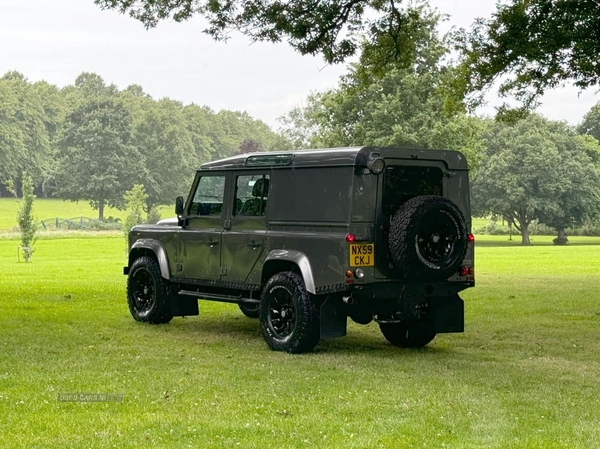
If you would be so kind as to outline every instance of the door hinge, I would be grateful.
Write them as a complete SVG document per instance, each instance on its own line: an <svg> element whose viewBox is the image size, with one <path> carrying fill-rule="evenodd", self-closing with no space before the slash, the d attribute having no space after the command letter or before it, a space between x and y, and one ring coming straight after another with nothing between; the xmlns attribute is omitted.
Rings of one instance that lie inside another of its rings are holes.
<svg viewBox="0 0 600 449"><path fill-rule="evenodd" d="M228 230L231 229L231 220L224 220L224 226L223 224L224 229Z"/></svg>
<svg viewBox="0 0 600 449"><path fill-rule="evenodd" d="M227 267L221 267L220 270L220 274L223 276L227 275Z"/></svg>

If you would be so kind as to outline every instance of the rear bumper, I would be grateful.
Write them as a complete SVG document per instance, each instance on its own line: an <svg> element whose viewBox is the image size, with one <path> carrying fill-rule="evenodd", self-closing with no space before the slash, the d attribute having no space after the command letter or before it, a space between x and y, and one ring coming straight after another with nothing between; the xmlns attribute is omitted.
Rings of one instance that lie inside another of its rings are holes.
<svg viewBox="0 0 600 449"><path fill-rule="evenodd" d="M381 282L362 285L356 285L351 286L349 291L357 300L366 301L389 300L396 300L404 298L408 298L426 300L432 297L445 297L457 294L462 291L475 285L474 281L463 281L449 282L424 283L420 283L408 284L396 282Z"/></svg>

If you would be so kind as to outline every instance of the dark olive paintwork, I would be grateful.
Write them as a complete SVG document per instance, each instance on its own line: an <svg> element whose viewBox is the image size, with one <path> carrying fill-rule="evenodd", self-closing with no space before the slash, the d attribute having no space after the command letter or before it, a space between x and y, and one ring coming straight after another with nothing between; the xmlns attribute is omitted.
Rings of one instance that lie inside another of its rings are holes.
<svg viewBox="0 0 600 449"><path fill-rule="evenodd" d="M345 334L345 317L355 313L341 305L343 297L353 296L369 309L370 314L392 313L412 307L423 297L436 296L430 303L443 302L445 296L461 303L450 311L458 316L449 325L439 318L438 332L462 331L462 303L456 293L475 284L473 276L461 277L457 274L444 282L412 284L410 280L395 279L377 266L363 266L364 278L349 277L345 274L349 269L349 245L345 238L347 234L354 234L358 241L375 243L375 253L388 250L379 246L377 235L381 219L382 175L371 174L366 163L377 156L383 158L387 166L436 167L443 175L443 194L457 205L467 221L467 230L471 229L467 162L461 153L453 151L389 148L355 147L348 148L311 150L291 153L253 153L204 164L199 168L182 211L180 199L178 206L180 216L176 219L164 220L153 226L143 225L134 227L129 234L129 266L141 255L151 255L158 260L163 278L168 279L175 290L200 298L233 302L256 301L264 284L275 272L292 270L301 274L308 292L323 299L330 309L322 311L322 317L333 317L334 324L322 323L321 336L336 336ZM243 175L268 175L270 180L265 216L243 217L234 215L234 194L236 177ZM221 215L202 216L191 213L194 193L201 177L225 176L225 192ZM285 164L247 167L246 160L250 157L260 161L260 156L280 155L288 155ZM473 266L473 245L469 244L465 260L466 265ZM177 304L173 310L192 310Z"/></svg>

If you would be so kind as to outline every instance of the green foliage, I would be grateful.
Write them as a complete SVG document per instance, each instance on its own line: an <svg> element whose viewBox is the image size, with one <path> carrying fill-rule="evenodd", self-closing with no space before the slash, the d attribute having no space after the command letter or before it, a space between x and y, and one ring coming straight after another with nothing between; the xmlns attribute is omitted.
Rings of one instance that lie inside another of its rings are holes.
<svg viewBox="0 0 600 449"><path fill-rule="evenodd" d="M179 1L163 0L94 0L103 9L113 9L139 20L147 27L154 27L162 20L172 19L178 22L186 20L197 14L205 18L207 27L204 31L216 40L227 40L232 30L239 31L254 41L286 42L302 54L321 54L328 63L340 62L357 53L363 41L373 42L370 57L384 58L380 64L384 64L391 58L411 60L414 49L414 34L419 32L414 15L399 6L401 2L374 0L332 0L328 1L296 0L253 1L237 0L222 2L207 0L183 0Z"/></svg>
<svg viewBox="0 0 600 449"><path fill-rule="evenodd" d="M250 139L256 142L263 150L268 151L279 149L281 146L281 138L270 129L264 122L255 119L245 112L221 110L209 121L208 135L212 141L214 150L211 156L212 160L231 156L237 153L240 147L246 139Z"/></svg>
<svg viewBox="0 0 600 449"><path fill-rule="evenodd" d="M499 2L496 13L489 19L480 19L469 33L463 33L458 36L458 42L463 52L463 66L468 76L462 76L464 92L472 94L473 104L479 104L485 91L502 79L499 88L501 95L514 95L521 103L521 111L528 111L537 105L539 99L547 89L559 87L570 81L576 86L582 89L598 85L600 80L600 66L597 62L597 56L600 52L600 42L597 38L597 33L600 28L600 16L597 2L589 0L580 1L560 0L511 0L507 2ZM503 112L510 111L509 107L503 106Z"/></svg>
<svg viewBox="0 0 600 449"><path fill-rule="evenodd" d="M107 84L98 74L83 72L72 85L60 89L43 81L32 84L19 72L7 72L0 80L0 177L5 185L0 185L0 194L7 194L6 182L11 182L20 190L20 173L24 170L31 174L38 194L74 200L88 200L97 209L100 217L104 216L103 207L122 207L123 192L136 183L143 184L148 195L145 210L154 220L154 208L164 204L172 205L176 196L186 194L195 169L204 162L234 155L245 141L268 151L288 147L285 141L264 123L242 112L221 111L217 114L207 107L187 105L169 99L153 100L140 86L132 85L121 91L114 84Z"/></svg>
<svg viewBox="0 0 600 449"><path fill-rule="evenodd" d="M26 262L30 262L34 251L33 244L35 241L37 229L35 222L35 218L33 214L33 205L35 197L33 192L34 188L32 178L26 173L22 173L22 197L17 214L17 222L20 230L21 238L21 249L24 261Z"/></svg>
<svg viewBox="0 0 600 449"><path fill-rule="evenodd" d="M557 237L553 239L553 243L556 245L566 245L568 242L569 241L567 237Z"/></svg>
<svg viewBox="0 0 600 449"><path fill-rule="evenodd" d="M598 211L600 194L600 175L587 152L596 150L588 147L592 142L588 139L583 139L564 123L548 121L538 116L532 116L515 124L497 123L492 126L487 137L487 152L472 182L473 215L482 216L492 213L511 219L522 236L522 244L529 244L529 225L536 219L559 230L578 225Z"/></svg>
<svg viewBox="0 0 600 449"><path fill-rule="evenodd" d="M477 228L473 230L473 234L492 235L509 235L510 231L507 227L503 227L498 225L497 221L490 218L484 227Z"/></svg>
<svg viewBox="0 0 600 449"><path fill-rule="evenodd" d="M160 209L156 207L152 209L147 214L146 223L151 224L155 224L159 221L161 220L161 214Z"/></svg>
<svg viewBox="0 0 600 449"><path fill-rule="evenodd" d="M0 180L17 180L23 171L27 171L34 179L37 184L41 184L44 172L49 165L51 158L49 138L46 128L46 116L39 86L31 85L23 75L17 72L7 72L0 80Z"/></svg>
<svg viewBox="0 0 600 449"><path fill-rule="evenodd" d="M128 213L123 226L123 230L127 239L130 230L133 227L144 222L143 215L144 207L146 203L148 195L146 194L144 186L140 184L136 184L124 194L124 200L125 208Z"/></svg>
<svg viewBox="0 0 600 449"><path fill-rule="evenodd" d="M600 101L588 111L585 115L581 124L579 125L578 130L581 134L586 134L591 136L600 142ZM596 161L600 160L600 153L596 155Z"/></svg>
<svg viewBox="0 0 600 449"><path fill-rule="evenodd" d="M390 62L385 72L377 71L377 66L367 61L365 65L358 64L352 67L339 88L322 93L311 94L305 107L295 109L283 119L283 133L292 143L292 147L328 147L354 145L396 146L460 150L465 154L472 168L476 167L485 148L481 136L486 126L484 121L448 107L447 82L450 78L451 69L444 65L443 58L446 51L437 35L438 16L423 9L419 9L421 28L419 28L418 41L414 42L415 58L412 63L399 66ZM372 58L371 53L374 49L365 44L365 58Z"/></svg>
<svg viewBox="0 0 600 449"><path fill-rule="evenodd" d="M129 101L130 110L134 109L132 143L139 151L141 159L135 165L142 166L144 170L137 174L136 182L142 184L147 195L145 209L148 214L159 204L173 204L176 196L183 195L187 192L193 171L199 164L192 137L186 126L182 111L182 104L165 98L157 102L145 97L135 97L138 105L134 105Z"/></svg>
<svg viewBox="0 0 600 449"><path fill-rule="evenodd" d="M144 166L139 152L132 142L131 117L124 105L111 97L93 98L69 114L57 140L57 146L59 150L58 169L56 176L56 191L61 197L75 201L88 199L92 207L99 210L99 219L103 219L105 205L119 208L123 206L123 192L131 187L136 179L144 176Z"/></svg>
<svg viewBox="0 0 600 449"><path fill-rule="evenodd" d="M262 146L260 142L256 140L248 138L247 138L243 140L243 141L240 145L239 150L239 154L243 154L255 152L259 152L263 151Z"/></svg>

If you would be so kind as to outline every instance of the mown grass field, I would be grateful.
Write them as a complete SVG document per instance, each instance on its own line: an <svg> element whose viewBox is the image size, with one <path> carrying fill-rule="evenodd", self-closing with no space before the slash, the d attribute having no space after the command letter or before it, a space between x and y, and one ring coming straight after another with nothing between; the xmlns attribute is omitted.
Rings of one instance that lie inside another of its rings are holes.
<svg viewBox="0 0 600 449"><path fill-rule="evenodd" d="M33 213L37 221L53 218L57 218L68 219L77 217L98 218L98 211L93 209L87 201L72 202L59 199L53 199L37 198L34 202L34 206ZM17 226L16 217L19 205L18 200L11 198L0 198L0 231L11 231L13 227ZM114 208L106 207L104 213L105 218L112 217L124 220L128 213ZM172 206L162 206L160 209L163 219L174 215L174 202Z"/></svg>
<svg viewBox="0 0 600 449"><path fill-rule="evenodd" d="M477 287L466 292L466 333L440 335L424 350L402 350L386 344L376 325L350 325L347 338L321 342L313 354L291 355L269 351L262 339L257 322L244 317L235 305L201 302L201 316L174 320L169 325L153 326L133 322L125 304L124 238L93 237L39 240L32 264L16 263L17 240L0 240L0 425L0 447L45 448L132 447L297 448L302 447L397 448L589 448L600 447L600 239L575 237L567 247L551 246L551 237L537 237L533 247L522 247L501 237L479 237L477 251ZM123 402L57 402L58 393L123 393Z"/></svg>

